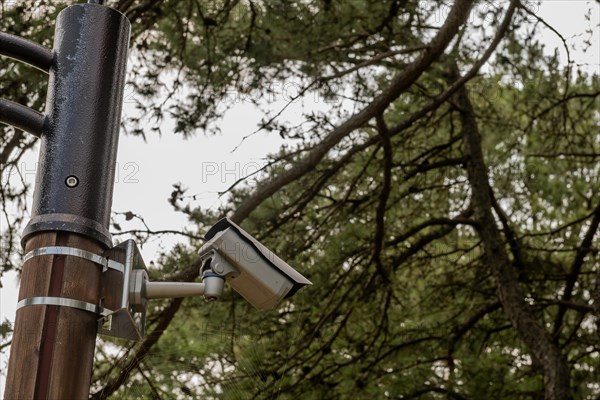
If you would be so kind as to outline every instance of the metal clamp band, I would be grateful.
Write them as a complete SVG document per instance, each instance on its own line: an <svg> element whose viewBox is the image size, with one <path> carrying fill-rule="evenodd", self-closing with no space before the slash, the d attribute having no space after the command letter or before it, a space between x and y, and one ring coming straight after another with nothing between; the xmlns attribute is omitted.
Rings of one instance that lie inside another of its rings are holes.
<svg viewBox="0 0 600 400"><path fill-rule="evenodd" d="M122 273L124 272L124 265L113 260L101 256L88 251L77 248L61 246L51 246L45 247L37 248L27 253L24 257L23 263L34 257L46 255L55 255L72 256L82 258L100 265L104 268L108 268L116 270Z"/></svg>
<svg viewBox="0 0 600 400"><path fill-rule="evenodd" d="M101 307L84 301L67 298L55 297L31 297L19 301L16 308L17 310L24 307L36 305L45 305L62 306L74 308L94 313L105 317L113 313L113 311Z"/></svg>

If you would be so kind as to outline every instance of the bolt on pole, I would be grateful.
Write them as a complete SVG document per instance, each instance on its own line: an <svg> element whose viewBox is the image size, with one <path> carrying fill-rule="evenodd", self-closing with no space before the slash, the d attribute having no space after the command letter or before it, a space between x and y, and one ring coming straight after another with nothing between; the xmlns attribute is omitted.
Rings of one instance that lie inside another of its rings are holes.
<svg viewBox="0 0 600 400"><path fill-rule="evenodd" d="M44 247L63 246L100 254L113 246L109 226L130 27L128 19L116 10L103 6L101 1L69 6L59 14L56 26L45 116L41 133L41 143L31 220L23 232L22 243L26 254L24 262L5 393L5 399L87 399L89 395L96 337L99 317L95 311L102 303L100 286L102 267L86 258L33 251Z"/></svg>

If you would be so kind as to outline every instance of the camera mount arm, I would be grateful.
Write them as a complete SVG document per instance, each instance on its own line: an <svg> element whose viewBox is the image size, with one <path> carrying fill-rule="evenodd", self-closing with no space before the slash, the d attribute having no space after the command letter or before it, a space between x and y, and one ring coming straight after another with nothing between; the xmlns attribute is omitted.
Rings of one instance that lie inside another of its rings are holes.
<svg viewBox="0 0 600 400"><path fill-rule="evenodd" d="M149 300L152 299L177 298L184 297L194 297L203 296L206 300L211 301L217 300L222 295L225 276L217 273L212 268L208 267L202 271L202 283L178 282L152 282L147 279L147 275L140 270L136 273L140 274L142 283L133 289L133 298ZM134 276L133 281L139 279Z"/></svg>
<svg viewBox="0 0 600 400"><path fill-rule="evenodd" d="M204 295L205 287L204 283L173 282L152 282L148 281L145 285L146 299L162 299L167 298L190 297L200 296Z"/></svg>

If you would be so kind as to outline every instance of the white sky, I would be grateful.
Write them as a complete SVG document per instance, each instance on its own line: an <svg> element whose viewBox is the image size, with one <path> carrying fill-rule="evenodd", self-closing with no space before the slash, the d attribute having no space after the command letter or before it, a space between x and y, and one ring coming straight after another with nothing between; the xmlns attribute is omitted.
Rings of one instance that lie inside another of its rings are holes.
<svg viewBox="0 0 600 400"><path fill-rule="evenodd" d="M115 184L113 206L113 212L131 211L142 216L152 230L168 229L179 230L186 226L187 220L182 214L175 213L167 202L173 183L180 182L189 189L187 195L198 195L196 204L204 208L215 207L220 203L217 192L225 190L238 179L264 165L263 157L268 153L276 151L283 142L277 134L258 134L249 139L235 152L231 153L243 136L255 131L262 114L249 103L240 99L226 115L220 125L222 135L208 137L198 136L186 141L168 132L172 131L169 121L162 126L163 136L148 134L146 144L141 138L121 135L119 148L117 180ZM591 20L595 23L593 45L585 55L578 50L572 51L572 58L590 64L588 71L599 70L600 61L599 6L592 1L574 0L568 1L548 0L539 5L527 3L572 43L579 43L585 35L582 29L590 25L583 17L590 7L593 11ZM16 302L18 293L16 273L6 273L2 279L3 287L0 291L0 321L7 319L14 322ZM167 250L185 238L177 236L162 236L146 245L142 250L146 264L155 259L161 250ZM284 113L283 118L297 123L300 116L307 108L325 109L327 105L312 95L303 104L297 102ZM560 40L549 30L545 30L543 38L549 52L558 47L561 52L562 59L566 61ZM280 84L276 95L280 106L296 92L293 84ZM0 398L2 398L8 354L6 350L0 357ZM32 171L37 161L37 148L24 157L22 170ZM127 89L124 114L133 112L133 104L127 100ZM33 183L34 175L30 173L25 176ZM119 240L125 237L114 237Z"/></svg>

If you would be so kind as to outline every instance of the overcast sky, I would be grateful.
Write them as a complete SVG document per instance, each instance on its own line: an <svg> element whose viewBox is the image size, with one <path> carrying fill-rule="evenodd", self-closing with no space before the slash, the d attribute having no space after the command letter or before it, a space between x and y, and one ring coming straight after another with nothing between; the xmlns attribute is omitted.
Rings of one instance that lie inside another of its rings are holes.
<svg viewBox="0 0 600 400"><path fill-rule="evenodd" d="M122 136L120 140L116 182L114 191L113 212L131 211L142 216L152 230L170 229L179 230L188 223L184 216L173 211L167 200L171 192L173 183L180 182L189 189L188 194L197 196L194 204L206 208L219 206L221 200L217 193L228 188L233 182L264 165L265 155L278 149L282 142L277 134L258 134L249 139L232 154L232 151L244 136L255 130L263 114L234 93L228 99L236 104L224 117L220 127L223 134L208 137L200 136L184 141L180 137L170 134L172 127L168 120L162 127L163 137L147 134L147 144L140 137ZM598 4L593 1L575 0L568 1L548 0L537 6L542 17L559 31L572 43L580 43L584 36L583 28L590 24L583 18L588 9L593 9L592 20L596 26L591 48L584 54L577 50L572 52L573 59L589 64L588 71L599 71L600 48L598 24L600 20ZM16 273L6 273L2 279L3 287L0 291L0 320L14 321L18 290ZM179 236L161 236L146 245L142 251L146 264L155 259L161 250L169 250L174 244L186 239ZM325 109L328 105L312 94L302 103L297 101L283 115L284 119L298 123L302 112L310 108ZM297 93L296 85L289 83L274 83L275 95L278 101L275 105L279 107ZM38 151L37 147L24 158L22 168L27 180L33 183ZM549 52L558 47L566 61L560 40L548 30L544 30L544 40ZM0 398L2 398L8 355L6 351L0 357ZM124 114L134 113L132 93L126 89ZM114 237L120 241L124 237Z"/></svg>

